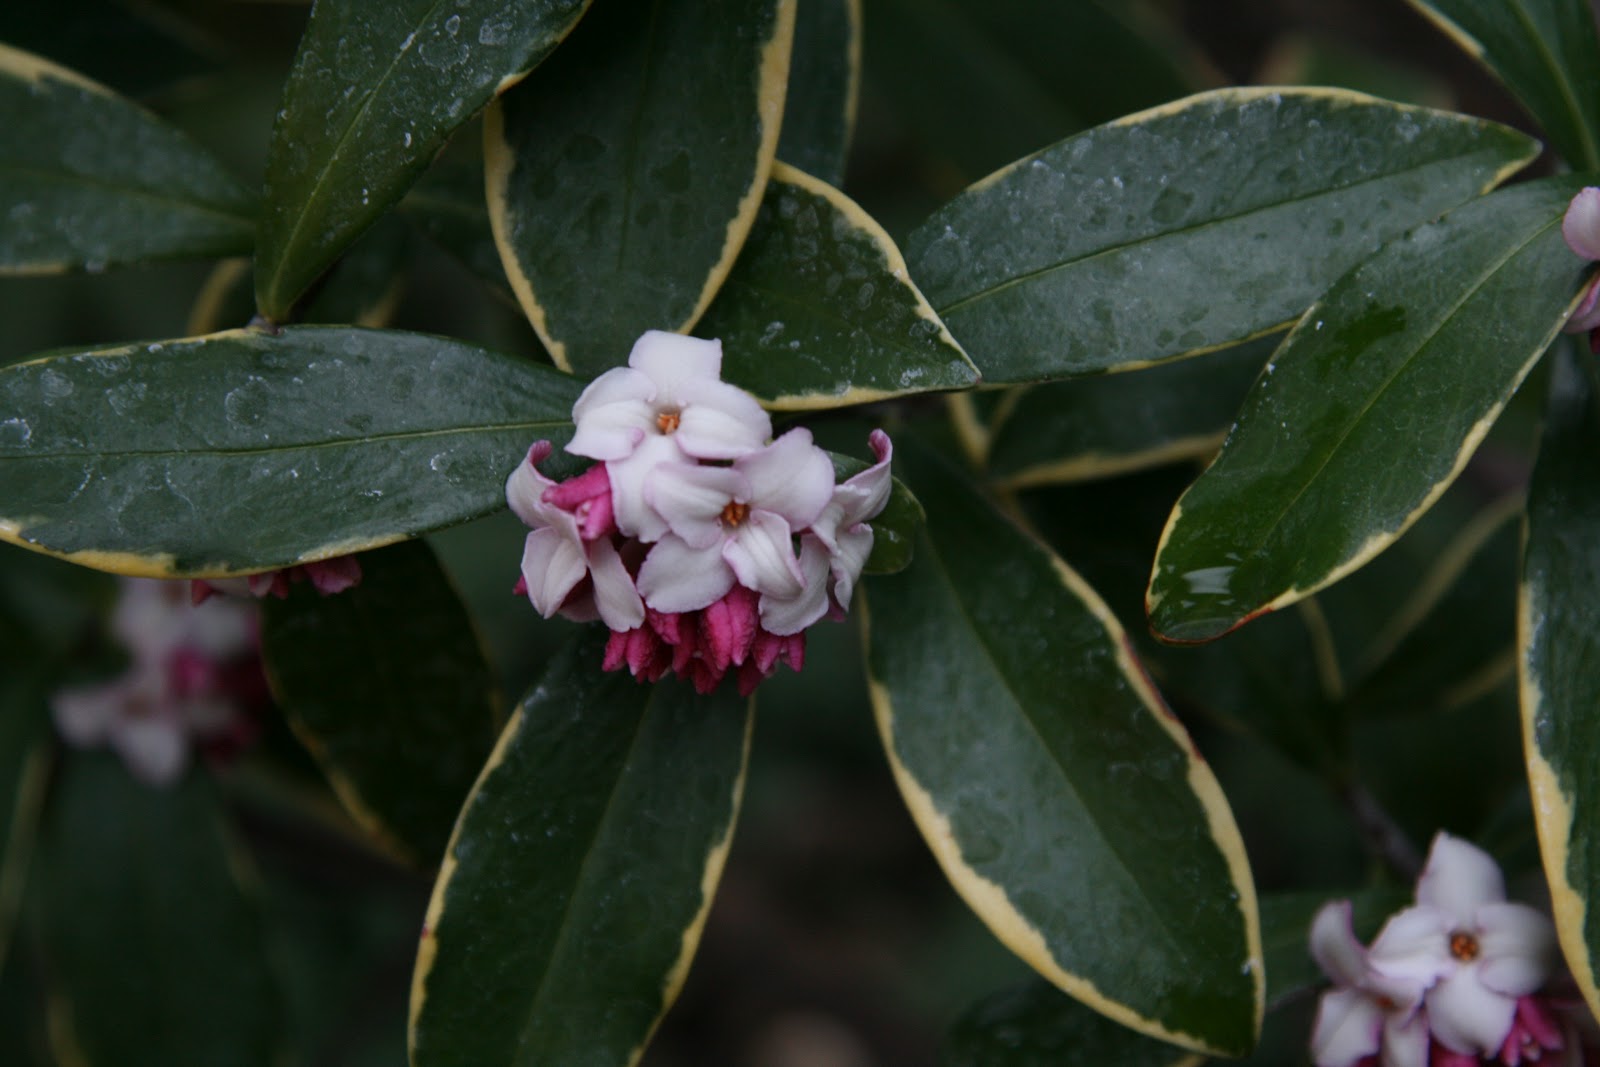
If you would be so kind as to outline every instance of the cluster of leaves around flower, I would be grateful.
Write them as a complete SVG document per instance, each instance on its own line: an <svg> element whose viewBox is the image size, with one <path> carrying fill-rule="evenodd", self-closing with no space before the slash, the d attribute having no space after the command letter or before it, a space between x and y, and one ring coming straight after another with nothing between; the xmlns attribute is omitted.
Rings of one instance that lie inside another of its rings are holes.
<svg viewBox="0 0 1600 1067"><path fill-rule="evenodd" d="M244 313L217 318L235 276L222 272L190 338L52 353L0 371L0 538L98 568L283 594L297 573L335 596L266 599L262 641L277 701L371 838L439 873L417 957L411 1036L413 1062L568 1062L576 1040L595 1062L630 1063L676 994L727 853L748 759L752 687L782 662L799 667L806 626L868 598L868 688L896 782L949 880L1002 941L1049 982L1146 1037L1211 1054L1244 1054L1257 1039L1267 988L1253 875L1227 798L1139 660L1176 696L1252 730L1347 795L1352 718L1422 617L1448 612L1456 572L1441 564L1342 671L1348 621L1311 599L1420 525L1564 326L1593 325L1591 176L1563 175L1490 191L1541 151L1527 136L1469 117L1326 90L1210 91L1081 132L975 182L897 242L836 186L853 113L855 6L742 0L728 10L673 4L640 21L620 2L410 9L352 0L312 8L272 136L261 204L201 147L128 101L41 57L0 45L0 272L25 273L183 257L252 254L256 279ZM1553 359L1547 431L1528 495L1518 655L1529 779L1557 916L1582 915L1597 886L1579 863L1595 820L1590 622L1600 510L1588 460L1600 439L1590 365ZM1535 986L1466 967L1453 940L1392 966L1397 933L1365 950L1323 919L1318 942L1358 1041L1324 1012L1319 1057L1515 1057L1556 1050ZM1141 605L1112 605L1016 519L1015 491L1216 453L1161 530ZM527 522L522 585L538 611L605 622L553 656L509 723L462 601L420 538L505 504ZM1517 19L1510 0L1455 0L1434 5L1525 103L1574 171L1600 166L1600 39L1583 4ZM454 249L520 306L553 365L452 339L342 324L379 318L396 265L389 209ZM227 682L176 636L109 686L61 690L62 732L114 744L152 779L178 774L171 722L207 734ZM950 429L900 403L895 463L928 508L890 478L888 437L871 435L872 465L829 457L802 426L774 435L769 411L810 411L971 389L982 379L1004 399L956 398ZM1287 708L1230 693L1254 640L1269 646L1288 626L1318 685ZM84 1021L119 1016L96 997L63 890L39 919L81 1004L76 1044L116 1050ZM65 773L46 852L74 856L107 779L96 769ZM465 167L467 198L429 163L485 107L485 151ZM531 987L497 989L518 1010L484 1019L481 975L541 975ZM1147 625L1170 642L1206 642L1251 624L1206 661L1131 639ZM1498 926L1451 912L1452 929L1493 959ZM565 949L581 932L584 950L626 944L628 957L595 969ZM1561 947L1586 962L1599 947L1578 922L1560 924ZM209 829L204 862L165 866L226 877L225 851ZM139 818L199 826L196 810L129 805ZM1427 688L1469 691L1480 677L1454 661ZM1452 1001L1481 976L1483 1014L1468 1026ZM1131 954L1100 931L1165 931ZM641 104L631 78L644 69L674 69ZM72 889L59 858L40 876ZM1572 968L1591 1005L1593 966Z"/></svg>

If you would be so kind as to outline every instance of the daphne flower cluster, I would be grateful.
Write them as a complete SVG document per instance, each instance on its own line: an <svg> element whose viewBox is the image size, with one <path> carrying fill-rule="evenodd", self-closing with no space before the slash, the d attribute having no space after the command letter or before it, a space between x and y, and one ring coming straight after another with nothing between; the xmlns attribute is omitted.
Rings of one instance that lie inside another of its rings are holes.
<svg viewBox="0 0 1600 1067"><path fill-rule="evenodd" d="M124 578L111 621L112 636L128 651L130 663L123 675L104 683L60 690L51 698L55 726L67 741L82 748L109 744L134 775L148 784L164 787L178 780L189 764L193 747L214 758L230 756L255 737L255 712L266 702L266 685L260 669L258 628L253 607L223 597L202 606L192 605L183 582Z"/></svg>
<svg viewBox="0 0 1600 1067"><path fill-rule="evenodd" d="M1546 988L1557 964L1556 940L1551 920L1528 906L1506 902L1502 872L1486 852L1442 832L1435 839L1416 889L1416 904L1391 916L1370 947L1362 946L1352 931L1350 901L1328 903L1317 915L1310 934L1310 952L1335 985L1321 998L1311 1041L1312 1059L1318 1067L1474 1067L1481 1064L1519 1065L1529 1063L1577 1065L1585 1062L1572 1010L1577 1004L1552 996Z"/></svg>
<svg viewBox="0 0 1600 1067"><path fill-rule="evenodd" d="M890 491L890 441L880 430L870 436L876 464L837 485L832 462L802 427L773 439L770 418L749 394L720 380L721 344L652 330L637 340L626 367L611 369L589 385L574 405L575 434L566 451L597 461L582 474L557 484L537 468L553 451L549 441L536 442L506 484L507 503L529 527L518 586L542 615L603 621L612 632L603 664L608 671L626 668L639 680L654 681L672 671L706 694L737 668L740 692L747 694L781 662L798 671L804 662L804 630L826 615L842 618L872 546L871 520L883 509Z"/></svg>

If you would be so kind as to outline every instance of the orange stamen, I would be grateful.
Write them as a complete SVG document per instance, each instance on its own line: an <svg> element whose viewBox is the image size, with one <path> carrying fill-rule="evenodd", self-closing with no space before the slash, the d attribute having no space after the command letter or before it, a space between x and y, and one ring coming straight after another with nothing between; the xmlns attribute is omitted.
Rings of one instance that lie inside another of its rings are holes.
<svg viewBox="0 0 1600 1067"><path fill-rule="evenodd" d="M736 527L747 520L750 508L748 504L730 501L722 511L721 520L724 525Z"/></svg>

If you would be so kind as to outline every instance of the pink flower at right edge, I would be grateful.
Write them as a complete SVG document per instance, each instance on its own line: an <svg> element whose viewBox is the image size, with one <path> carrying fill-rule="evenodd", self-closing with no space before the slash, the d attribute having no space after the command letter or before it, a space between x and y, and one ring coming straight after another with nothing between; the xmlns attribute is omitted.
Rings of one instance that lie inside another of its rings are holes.
<svg viewBox="0 0 1600 1067"><path fill-rule="evenodd" d="M1573 197L1562 219L1562 234L1569 248L1581 258L1590 261L1600 260L1600 187L1585 187ZM1600 328L1600 276L1596 276L1588 284L1563 329L1570 333L1587 333Z"/></svg>

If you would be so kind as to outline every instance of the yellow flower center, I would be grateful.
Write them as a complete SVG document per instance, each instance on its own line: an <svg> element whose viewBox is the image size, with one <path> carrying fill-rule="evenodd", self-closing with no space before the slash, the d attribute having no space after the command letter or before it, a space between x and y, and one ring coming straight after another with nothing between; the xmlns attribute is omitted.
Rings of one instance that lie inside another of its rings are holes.
<svg viewBox="0 0 1600 1067"><path fill-rule="evenodd" d="M748 517L750 509L748 504L730 501L721 512L721 520L724 525L734 527L741 525Z"/></svg>
<svg viewBox="0 0 1600 1067"><path fill-rule="evenodd" d="M670 434L678 430L681 420L681 413L677 411L665 411L658 414L656 422L661 434Z"/></svg>
<svg viewBox="0 0 1600 1067"><path fill-rule="evenodd" d="M1452 934L1449 944L1451 955L1459 961L1466 963L1471 962L1479 956L1480 948L1478 941L1474 936L1468 933L1459 931Z"/></svg>

